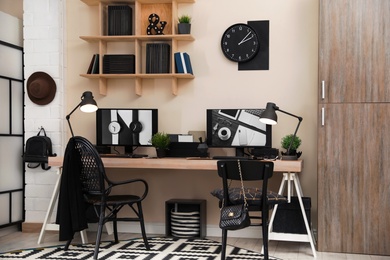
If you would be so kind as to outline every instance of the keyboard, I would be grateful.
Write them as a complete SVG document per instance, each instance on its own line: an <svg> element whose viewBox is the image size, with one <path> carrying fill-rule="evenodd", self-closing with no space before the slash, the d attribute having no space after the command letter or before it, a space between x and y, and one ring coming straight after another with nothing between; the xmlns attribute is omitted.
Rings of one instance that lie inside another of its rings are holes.
<svg viewBox="0 0 390 260"><path fill-rule="evenodd" d="M144 154L100 154L100 157L113 158L141 158L148 157L148 155Z"/></svg>

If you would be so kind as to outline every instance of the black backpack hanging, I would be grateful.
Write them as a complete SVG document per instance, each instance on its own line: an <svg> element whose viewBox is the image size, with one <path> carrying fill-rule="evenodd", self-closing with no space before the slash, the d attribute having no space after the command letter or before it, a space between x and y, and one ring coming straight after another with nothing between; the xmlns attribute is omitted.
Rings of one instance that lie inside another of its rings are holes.
<svg viewBox="0 0 390 260"><path fill-rule="evenodd" d="M51 168L48 164L48 156L56 156L56 154L52 152L52 143L50 138L46 136L45 130L42 126L37 135L29 138L26 143L26 147L25 152L23 157L25 162L28 162L27 167L32 168L37 168L40 164L43 170L48 170ZM40 134L43 133L43 135Z"/></svg>

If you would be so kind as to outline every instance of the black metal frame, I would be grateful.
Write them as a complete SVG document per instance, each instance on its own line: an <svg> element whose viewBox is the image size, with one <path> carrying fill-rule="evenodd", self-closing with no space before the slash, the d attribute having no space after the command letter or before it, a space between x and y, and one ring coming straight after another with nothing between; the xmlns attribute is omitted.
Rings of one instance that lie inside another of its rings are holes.
<svg viewBox="0 0 390 260"><path fill-rule="evenodd" d="M0 133L0 137L21 137L23 145L22 149L24 150L24 145L25 141L24 136L25 129L24 120L25 115L24 110L25 103L24 102L24 98L25 94L24 89L24 60L22 54L22 79L13 78L2 75L0 75L0 79L4 79L9 81L9 105L10 103L9 111L10 115L9 120L9 134L4 134ZM8 194L9 198L9 220L7 224L0 225L0 228L3 228L11 226L17 225L19 230L22 230L22 224L25 219L25 200L24 202L25 194L25 166L21 155L20 159L22 164L23 173L22 182L22 188L9 190L0 191L0 196ZM13 134L12 123L12 92L11 90L12 86L12 82L21 82L23 87L22 104L23 105L22 116L23 120L22 125L23 130L22 131L23 134ZM23 208L22 216L22 220L12 221L12 204L13 194L18 192L22 192L23 201L22 210ZM0 40L0 45L19 50L23 53L23 48L10 43L6 42Z"/></svg>

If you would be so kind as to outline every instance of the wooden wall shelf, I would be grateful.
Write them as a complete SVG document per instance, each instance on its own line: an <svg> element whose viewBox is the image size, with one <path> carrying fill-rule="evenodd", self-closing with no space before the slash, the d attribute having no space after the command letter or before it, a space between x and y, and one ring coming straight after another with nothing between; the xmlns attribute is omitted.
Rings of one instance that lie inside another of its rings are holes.
<svg viewBox="0 0 390 260"><path fill-rule="evenodd" d="M101 95L106 95L107 91L108 83L107 79L134 79L134 84L135 92L138 96L142 96L142 79L171 79L171 88L173 96L178 94L178 79L185 79L189 80L194 79L194 75L190 74L183 74L175 73L175 68L174 53L178 51L178 41L195 41L194 37L189 34L177 34L177 14L178 4L183 3L194 3L196 0L126 0L119 3L126 4L132 5L134 22L133 31L134 35L128 35L112 36L105 33L107 25L103 24L106 19L106 9L109 4L117 4L118 2L111 0L80 0L84 3L90 6L99 6L99 15L100 25L99 27L100 35L86 36L80 36L81 39L87 42L98 44L99 64L99 74L79 74L83 77L94 80L99 80L99 91ZM103 56L108 53L109 45L123 42L127 42L134 43L133 53L129 53L129 50L125 50L123 54L135 54L135 74L102 74L103 68ZM150 42L165 42L170 44L171 50L170 59L171 57L170 73L158 74L146 74L142 65L146 60L144 46ZM147 35L145 23L150 12L160 13L167 16L163 19L169 22L164 30L166 34L162 35Z"/></svg>

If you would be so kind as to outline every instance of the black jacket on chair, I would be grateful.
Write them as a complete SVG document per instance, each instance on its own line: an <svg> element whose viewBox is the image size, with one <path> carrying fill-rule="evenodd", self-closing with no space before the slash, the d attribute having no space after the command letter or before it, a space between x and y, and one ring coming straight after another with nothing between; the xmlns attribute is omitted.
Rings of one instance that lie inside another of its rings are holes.
<svg viewBox="0 0 390 260"><path fill-rule="evenodd" d="M65 241L73 239L74 233L82 230L88 228L86 212L87 206L83 198L79 176L81 169L80 152L76 149L74 140L71 138L68 143L65 152L61 180L56 223L59 224L59 241Z"/></svg>

